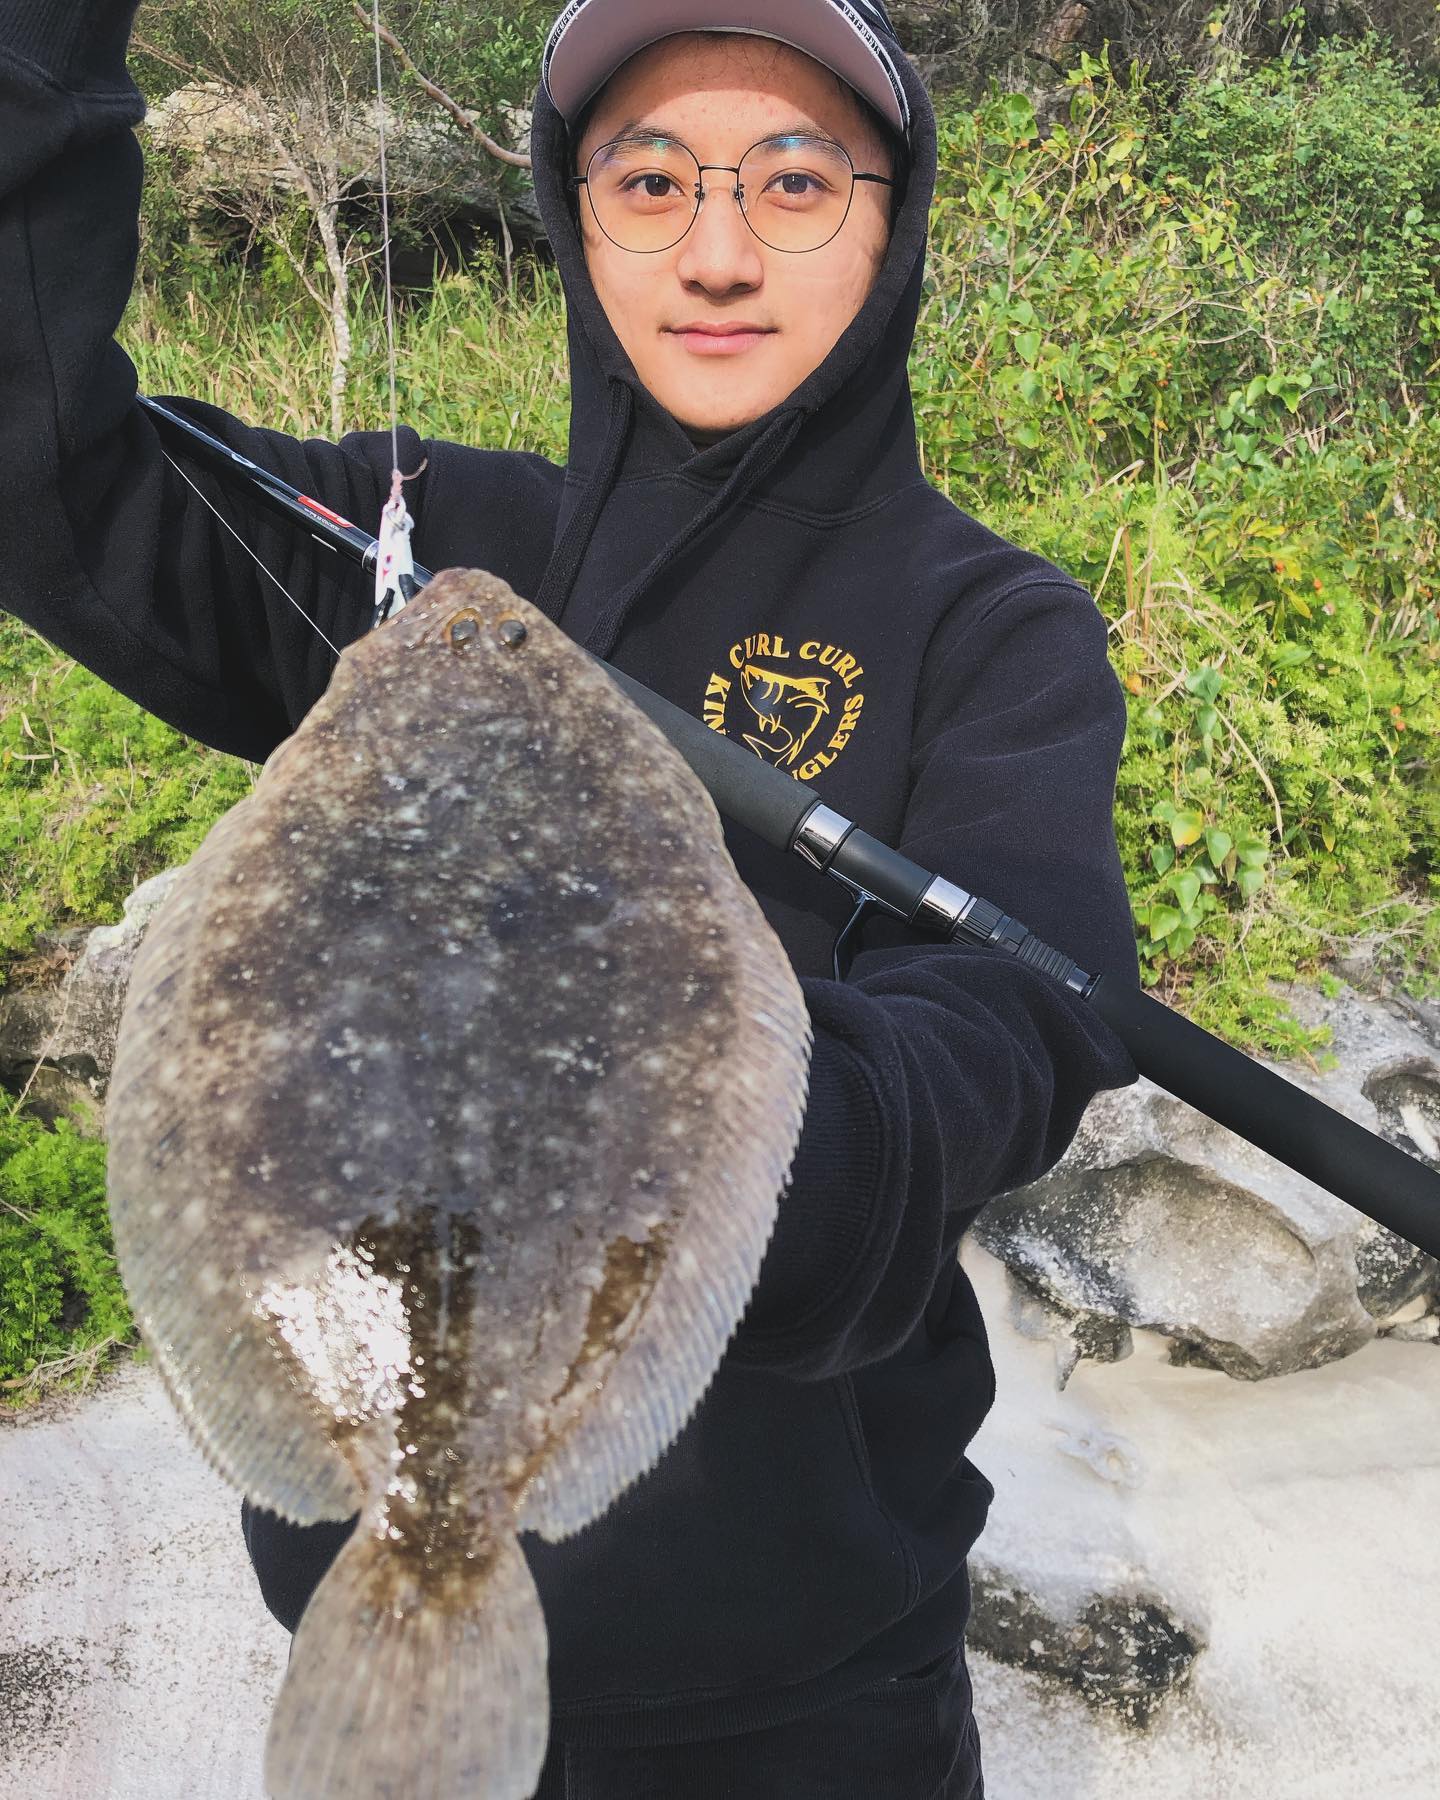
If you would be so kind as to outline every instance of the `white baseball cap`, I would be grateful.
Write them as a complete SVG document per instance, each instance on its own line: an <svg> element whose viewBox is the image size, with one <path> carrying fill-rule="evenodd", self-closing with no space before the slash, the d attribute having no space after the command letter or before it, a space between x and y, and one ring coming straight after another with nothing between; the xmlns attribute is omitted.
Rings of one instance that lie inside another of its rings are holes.
<svg viewBox="0 0 1440 1800"><path fill-rule="evenodd" d="M898 134L908 135L912 114L896 60L903 55L881 0L570 0L551 29L543 55L541 81L568 126L620 65L650 43L681 32L724 31L757 35L786 43L824 64L868 101Z"/></svg>

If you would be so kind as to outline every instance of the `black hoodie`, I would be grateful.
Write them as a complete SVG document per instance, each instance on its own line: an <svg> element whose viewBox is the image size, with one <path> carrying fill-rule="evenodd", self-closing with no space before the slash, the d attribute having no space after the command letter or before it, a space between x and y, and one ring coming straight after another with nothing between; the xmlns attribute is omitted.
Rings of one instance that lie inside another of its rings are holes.
<svg viewBox="0 0 1440 1800"><path fill-rule="evenodd" d="M1119 1040L1073 995L999 953L910 942L898 925L871 926L846 982L831 978L831 943L849 908L841 889L732 826L730 852L801 975L816 1039L805 1128L755 1294L709 1390L675 1443L598 1521L559 1545L522 1536L548 1622L553 1729L564 1740L615 1745L706 1738L799 1717L933 1658L960 1640L970 1605L965 1563L993 1493L964 1452L993 1400L994 1378L975 1296L955 1257L959 1238L987 1197L1038 1178L1060 1158L1094 1092L1135 1079ZM1004 541L939 495L920 471L906 369L922 286L936 131L924 85L901 63L915 119L909 183L875 289L825 361L771 413L701 450L642 387L590 287L563 186L570 168L563 124L542 92L533 122L537 193L568 297L573 396L569 464L400 436L400 466L428 470L408 491L420 561L494 569L592 650L815 787L831 805L927 867L998 903L1085 967L1136 979L1135 947L1111 820L1125 709L1094 600L1056 565ZM128 361L110 340L133 279L141 104L122 60L133 0L13 0L0 16L0 561L0 603L143 705L202 741L261 761L325 690L334 656L250 557L251 549L338 645L366 629L366 584L238 493L188 468L245 543L236 542L164 460ZM389 485L389 433L299 443L194 401L176 401L210 432L372 529ZM290 1528L261 1512L246 1533L268 1603L291 1629L344 1532Z"/></svg>

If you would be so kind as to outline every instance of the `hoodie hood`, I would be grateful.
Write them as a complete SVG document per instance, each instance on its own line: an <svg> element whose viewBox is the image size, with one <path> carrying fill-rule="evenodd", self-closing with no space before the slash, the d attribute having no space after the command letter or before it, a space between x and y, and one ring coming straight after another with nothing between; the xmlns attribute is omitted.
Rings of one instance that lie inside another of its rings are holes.
<svg viewBox="0 0 1440 1800"><path fill-rule="evenodd" d="M705 540L743 500L758 496L814 514L849 511L920 477L907 366L922 292L929 212L936 176L936 128L930 97L913 65L897 48L893 55L912 110L907 179L882 268L862 307L822 362L769 413L698 449L680 423L645 388L606 316L590 279L569 198L572 155L567 126L542 85L536 95L531 144L537 201L558 265L567 304L571 405L567 476L551 558L536 599L542 609L565 624L595 655L608 656L635 605L670 563ZM617 485L656 483L645 531L637 533L632 513L624 523L628 546L605 545L607 514ZM587 594L592 577L610 585L609 594Z"/></svg>

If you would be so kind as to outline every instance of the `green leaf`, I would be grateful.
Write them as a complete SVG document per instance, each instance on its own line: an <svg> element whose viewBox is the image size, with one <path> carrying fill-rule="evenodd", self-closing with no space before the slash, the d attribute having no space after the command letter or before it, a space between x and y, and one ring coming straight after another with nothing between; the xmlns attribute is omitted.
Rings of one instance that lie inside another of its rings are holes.
<svg viewBox="0 0 1440 1800"><path fill-rule="evenodd" d="M1034 330L1027 330L1019 333L1015 340L1017 350L1023 361L1032 365L1038 356L1042 340L1042 333Z"/></svg>
<svg viewBox="0 0 1440 1800"><path fill-rule="evenodd" d="M1188 913L1195 905L1200 893L1201 885L1200 877L1191 869L1176 874L1171 878L1170 887L1184 912Z"/></svg>
<svg viewBox="0 0 1440 1800"><path fill-rule="evenodd" d="M1037 125L1033 105L1023 94L1011 93L1005 96L1002 105L1002 115L1006 126L1016 140L1037 135Z"/></svg>
<svg viewBox="0 0 1440 1800"><path fill-rule="evenodd" d="M1177 848L1185 847L1196 842L1200 837L1204 829L1204 820L1201 814L1192 810L1176 812L1170 822L1172 840Z"/></svg>
<svg viewBox="0 0 1440 1800"><path fill-rule="evenodd" d="M1258 866L1246 866L1239 870L1236 879L1236 885L1243 897L1249 900L1264 883L1264 871Z"/></svg>
<svg viewBox="0 0 1440 1800"><path fill-rule="evenodd" d="M1176 853L1171 844L1154 845L1149 852L1149 859L1157 874L1163 875L1174 865Z"/></svg>
<svg viewBox="0 0 1440 1800"><path fill-rule="evenodd" d="M1204 834L1207 850L1211 863L1217 868L1223 863L1233 847L1233 841L1230 835L1218 827L1209 827Z"/></svg>
<svg viewBox="0 0 1440 1800"><path fill-rule="evenodd" d="M1269 846L1264 840L1254 834L1245 833L1236 840L1235 850L1240 863L1246 867L1259 868L1269 859Z"/></svg>
<svg viewBox="0 0 1440 1800"><path fill-rule="evenodd" d="M1157 941L1162 940L1178 929L1182 923L1182 913L1176 908L1161 904L1156 904L1149 909L1148 924L1149 933L1152 940Z"/></svg>

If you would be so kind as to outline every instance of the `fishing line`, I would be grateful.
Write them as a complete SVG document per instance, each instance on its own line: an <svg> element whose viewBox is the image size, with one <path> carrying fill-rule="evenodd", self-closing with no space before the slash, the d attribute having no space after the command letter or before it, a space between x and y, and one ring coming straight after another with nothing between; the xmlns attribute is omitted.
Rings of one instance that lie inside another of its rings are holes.
<svg viewBox="0 0 1440 1800"><path fill-rule="evenodd" d="M385 126L385 112L379 0L372 0L371 19L375 61L377 134L381 208L387 357L392 463L390 493L382 509L376 566L375 623L380 624L403 606L418 592L410 543L414 523L403 498L404 476L398 466L397 362Z"/></svg>
<svg viewBox="0 0 1440 1800"><path fill-rule="evenodd" d="M392 444L392 479L391 502L398 496L401 476L398 466L397 360L396 352L385 124L379 0L372 0L372 29L375 63L378 152L380 187L390 425Z"/></svg>
<svg viewBox="0 0 1440 1800"><path fill-rule="evenodd" d="M257 566L277 587L295 609L330 648L338 660L341 652L315 620L294 597L214 504L185 472L183 468L162 447L161 454Z"/></svg>

